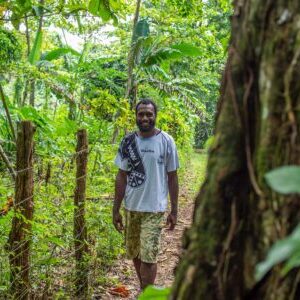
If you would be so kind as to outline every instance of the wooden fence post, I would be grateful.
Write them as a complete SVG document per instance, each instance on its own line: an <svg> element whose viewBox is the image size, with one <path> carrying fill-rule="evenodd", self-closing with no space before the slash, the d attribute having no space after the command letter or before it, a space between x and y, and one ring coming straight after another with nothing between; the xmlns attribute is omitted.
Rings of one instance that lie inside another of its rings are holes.
<svg viewBox="0 0 300 300"><path fill-rule="evenodd" d="M14 206L15 214L12 221L12 227L10 233L8 246L10 251L9 256L11 272L11 294L13 299L28 300L30 295L30 288L29 273L30 265L29 258L30 254L31 232L31 222L33 215L33 190L34 186L33 181L33 137L35 129L30 121L23 121L18 125L17 144L16 180L15 191L15 201Z"/></svg>
<svg viewBox="0 0 300 300"><path fill-rule="evenodd" d="M76 172L76 185L74 199L75 210L74 211L74 238L75 248L76 270L76 283L75 281L76 295L77 297L83 299L87 299L88 285L88 278L87 255L88 250L87 241L87 230L85 220L85 210L86 184L87 166L88 148L87 131L84 129L82 129L77 132L76 162L77 169Z"/></svg>

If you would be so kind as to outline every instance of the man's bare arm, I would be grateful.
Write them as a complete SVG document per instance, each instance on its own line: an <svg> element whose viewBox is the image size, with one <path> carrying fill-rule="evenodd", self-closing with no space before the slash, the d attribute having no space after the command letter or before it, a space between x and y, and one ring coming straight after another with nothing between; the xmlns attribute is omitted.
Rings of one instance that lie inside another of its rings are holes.
<svg viewBox="0 0 300 300"><path fill-rule="evenodd" d="M171 205L171 211L167 219L167 224L170 224L170 230L173 230L177 222L178 202L178 195L179 191L178 180L177 170L168 173L168 184L170 197Z"/></svg>
<svg viewBox="0 0 300 300"><path fill-rule="evenodd" d="M115 194L113 208L113 223L116 229L120 232L123 230L124 226L123 227L122 217L119 211L120 211L121 204L124 197L126 188L127 180L127 172L123 170L119 169L119 170L116 177L115 184Z"/></svg>

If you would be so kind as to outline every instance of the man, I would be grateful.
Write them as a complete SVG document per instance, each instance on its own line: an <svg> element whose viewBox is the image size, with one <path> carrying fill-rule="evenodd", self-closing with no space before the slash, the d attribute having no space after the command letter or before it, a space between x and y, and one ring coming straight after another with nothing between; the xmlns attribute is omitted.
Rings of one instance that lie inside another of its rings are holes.
<svg viewBox="0 0 300 300"><path fill-rule="evenodd" d="M132 259L139 279L141 288L144 289L147 285L154 284L157 270L157 256L159 251L160 235L163 224L164 213L167 208L167 202L168 192L170 193L171 211L167 218L167 224L172 231L177 223L178 191L178 183L177 170L179 166L177 151L173 138L166 133L156 128L155 124L157 113L157 108L155 103L150 99L141 99L136 106L136 123L138 127L138 131L128 135L122 140L115 162L119 169L116 179L115 186L115 197L113 209L113 222L116 229L120 232L124 229L122 218L120 211L121 203L124 197L125 215L125 234L126 254L128 259Z"/></svg>

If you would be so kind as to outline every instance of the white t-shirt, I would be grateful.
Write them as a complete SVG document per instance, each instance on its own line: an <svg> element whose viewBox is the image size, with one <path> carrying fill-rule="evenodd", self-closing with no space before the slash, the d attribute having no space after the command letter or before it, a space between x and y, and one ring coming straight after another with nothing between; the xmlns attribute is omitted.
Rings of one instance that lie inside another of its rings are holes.
<svg viewBox="0 0 300 300"><path fill-rule="evenodd" d="M168 180L167 173L179 169L179 164L176 146L172 137L163 131L159 131L156 135L146 138L141 137L134 133L127 136L121 142L118 153L115 159L115 164L121 169L128 172L126 190L124 200L125 208L130 211L153 212L164 212L167 208L168 184Z"/></svg>

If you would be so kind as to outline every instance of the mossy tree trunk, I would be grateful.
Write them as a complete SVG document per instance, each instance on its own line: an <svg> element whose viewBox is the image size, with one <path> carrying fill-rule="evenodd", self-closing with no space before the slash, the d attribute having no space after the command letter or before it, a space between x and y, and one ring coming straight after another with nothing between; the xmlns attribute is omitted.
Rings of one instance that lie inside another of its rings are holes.
<svg viewBox="0 0 300 300"><path fill-rule="evenodd" d="M232 24L232 34L227 63L224 73L217 119L215 138L209 157L206 180L197 196L192 227L186 232L183 245L184 253L177 270L172 296L175 299L300 299L300 290L296 275L298 270L292 271L285 279L280 277L279 270L275 268L266 275L262 282L256 283L254 277L255 267L258 262L264 259L268 250L274 241L288 235L300 220L300 198L295 196L283 197L271 191L264 182L264 173L278 166L292 164L300 164L300 151L299 132L300 116L299 112L300 102L300 2L296 0L236 0Z"/></svg>

